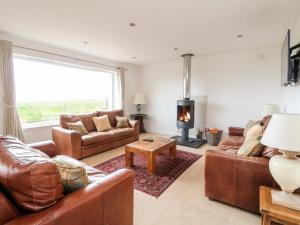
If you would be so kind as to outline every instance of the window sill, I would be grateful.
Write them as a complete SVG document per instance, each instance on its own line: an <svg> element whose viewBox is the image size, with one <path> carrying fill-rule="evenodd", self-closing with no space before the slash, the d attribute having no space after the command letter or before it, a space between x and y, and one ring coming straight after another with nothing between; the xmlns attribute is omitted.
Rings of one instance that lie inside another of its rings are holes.
<svg viewBox="0 0 300 225"><path fill-rule="evenodd" d="M57 126L59 125L59 121L44 121L40 122L28 123L22 124L22 129L25 130L35 129L39 128L43 128Z"/></svg>

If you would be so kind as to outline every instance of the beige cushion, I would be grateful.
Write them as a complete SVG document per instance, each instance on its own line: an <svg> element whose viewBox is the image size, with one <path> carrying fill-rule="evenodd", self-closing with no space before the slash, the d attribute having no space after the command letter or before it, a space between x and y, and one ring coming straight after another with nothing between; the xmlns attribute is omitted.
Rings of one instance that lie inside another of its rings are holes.
<svg viewBox="0 0 300 225"><path fill-rule="evenodd" d="M88 178L91 184L94 181L102 179L106 176L106 173L94 168L94 167L88 165L71 157L64 155L60 155L56 157L58 157L66 161L71 164L80 166L84 168L87 174Z"/></svg>
<svg viewBox="0 0 300 225"><path fill-rule="evenodd" d="M239 149L237 153L238 155L251 156L258 156L260 153L262 149L262 145L260 144L260 140L263 134L263 127L258 124L256 124L251 127L246 134L245 141Z"/></svg>
<svg viewBox="0 0 300 225"><path fill-rule="evenodd" d="M247 133L245 138L245 142L249 141L250 140L257 140L262 137L263 133L263 127L258 124L257 124L253 126L252 126Z"/></svg>
<svg viewBox="0 0 300 225"><path fill-rule="evenodd" d="M53 160L51 161L55 162L59 170L64 187L65 191L70 192L84 187L88 185L89 181L85 168L79 163L74 163L74 161L69 161L68 158L61 156L57 156L51 159Z"/></svg>
<svg viewBox="0 0 300 225"><path fill-rule="evenodd" d="M117 125L115 126L118 128L124 128L129 127L128 120L128 118L126 117L122 117L116 116Z"/></svg>
<svg viewBox="0 0 300 225"><path fill-rule="evenodd" d="M73 130L77 132L82 135L88 134L88 132L84 126L82 122L83 121L78 121L74 123L67 123L68 128L71 130Z"/></svg>
<svg viewBox="0 0 300 225"><path fill-rule="evenodd" d="M249 120L244 129L243 136L245 137L250 128L251 128L255 125L260 124L260 121L257 121Z"/></svg>
<svg viewBox="0 0 300 225"><path fill-rule="evenodd" d="M237 153L238 155L249 156L258 156L260 153L262 149L262 145L260 143L260 138L258 139L251 139L247 141L244 142L244 143L239 149Z"/></svg>
<svg viewBox="0 0 300 225"><path fill-rule="evenodd" d="M103 115L105 116L93 117L93 119L94 123L98 132L100 132L108 130L112 128L111 126L107 115Z"/></svg>

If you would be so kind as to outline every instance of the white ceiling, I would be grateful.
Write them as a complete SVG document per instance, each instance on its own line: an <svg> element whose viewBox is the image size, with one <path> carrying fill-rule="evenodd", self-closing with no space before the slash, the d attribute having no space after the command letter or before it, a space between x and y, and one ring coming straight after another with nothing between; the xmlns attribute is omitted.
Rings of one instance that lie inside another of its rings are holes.
<svg viewBox="0 0 300 225"><path fill-rule="evenodd" d="M45 44L76 51L104 58L136 64L147 64L156 63L178 59L180 54L188 52L194 53L198 56L253 48L281 43L288 28L294 25L300 12L300 0L105 0L0 0L0 30L13 35ZM236 38L236 34L243 34L244 38ZM129 27L130 22L136 23L136 27ZM87 40L89 44L82 44ZM179 51L174 51L175 46ZM132 59L133 55L137 59Z"/></svg>

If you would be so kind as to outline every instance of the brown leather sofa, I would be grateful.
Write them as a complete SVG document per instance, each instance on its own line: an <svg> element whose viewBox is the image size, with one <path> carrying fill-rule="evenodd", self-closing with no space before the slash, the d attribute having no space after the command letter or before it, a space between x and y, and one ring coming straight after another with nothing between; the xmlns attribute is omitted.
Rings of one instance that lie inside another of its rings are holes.
<svg viewBox="0 0 300 225"><path fill-rule="evenodd" d="M29 147L12 137L0 137L0 224L11 225L66 225L70 224L75 225L133 225L133 175L132 171L125 169L120 170L114 173L107 175L102 172L82 163L82 165L86 168L88 176L94 181L86 187L79 189L68 194L64 193L63 187L57 166L51 160L36 154L29 149ZM55 156L57 153L56 145L51 141L30 145L33 147L42 151L51 157Z"/></svg>
<svg viewBox="0 0 300 225"><path fill-rule="evenodd" d="M222 140L217 148L213 150L208 150L205 155L205 195L212 200L217 200L231 205L240 208L257 213L259 213L259 186L278 187L271 174L270 173L268 164L270 159L274 154L278 154L276 150L268 147L264 146L260 156L258 157L249 157L237 155L237 151L244 141L243 133L244 129L236 127L229 127L229 137ZM271 117L269 116L260 121L262 126L267 127Z"/></svg>
<svg viewBox="0 0 300 225"><path fill-rule="evenodd" d="M81 159L92 155L112 149L135 141L139 139L139 122L135 120L129 121L130 127L126 128L116 128L116 121L115 116L123 116L123 110L115 110L111 111L99 111L94 113L79 115L60 115L60 127L54 127L52 130L52 134L53 140L56 144L58 149L59 154L67 155L77 159ZM109 119L112 129L108 131L102 132L97 132L92 117L102 116L107 114ZM81 120L83 124L89 133L86 135L81 136L80 134L74 131L68 129L67 123L77 122L77 121Z"/></svg>

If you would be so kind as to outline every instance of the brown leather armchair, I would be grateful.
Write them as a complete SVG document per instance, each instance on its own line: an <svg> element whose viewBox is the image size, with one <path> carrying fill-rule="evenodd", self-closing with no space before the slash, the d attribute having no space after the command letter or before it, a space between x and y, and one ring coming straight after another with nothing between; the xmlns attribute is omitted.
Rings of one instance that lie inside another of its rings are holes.
<svg viewBox="0 0 300 225"><path fill-rule="evenodd" d="M244 129L235 127L229 127L229 135L230 136L221 141L217 149L207 151L205 155L205 195L212 200L217 200L252 212L259 213L259 186L278 187L271 174L268 167L269 160L274 154L278 154L276 150L265 146L264 147L259 157L249 157L236 155L237 151L244 141L243 133ZM265 117L261 122L262 126L266 127L271 117Z"/></svg>
<svg viewBox="0 0 300 225"><path fill-rule="evenodd" d="M34 163L31 159L38 160L37 156L33 156L28 151L28 147L14 138L0 137L0 218L0 224L11 225L35 224L46 225L64 225L68 224L77 225L84 225L88 224L95 225L133 225L133 173L129 170L123 169L109 175L105 175L100 171L85 165L89 177L93 176L100 179L90 184L86 187L68 194L60 193L62 189L56 188L55 192L58 198L49 206L41 206L45 201L47 193L53 191L52 189L45 189L47 186L55 184L55 177L51 176L56 172L54 167L50 170L49 163L42 160L38 163ZM18 187L24 180L14 179L22 173L26 180L26 173L34 167L34 173L43 173L54 178L46 182L36 174L31 176L27 183L34 182L32 180L37 179L39 185L44 188L43 190L35 189L37 195L41 194L38 199L31 202L32 199L28 198L32 193L25 193L30 189L34 188L32 183L28 186ZM33 147L42 151L52 157L57 154L56 147L54 142L48 141L31 145ZM35 205L37 200L40 204L40 209L29 207L29 202ZM10 188L13 184L7 182L16 182L14 191ZM48 172L44 170L47 166Z"/></svg>

